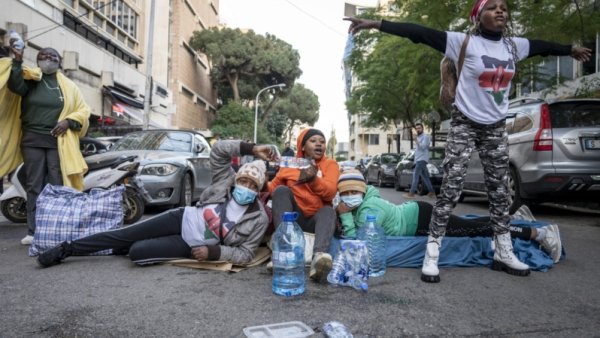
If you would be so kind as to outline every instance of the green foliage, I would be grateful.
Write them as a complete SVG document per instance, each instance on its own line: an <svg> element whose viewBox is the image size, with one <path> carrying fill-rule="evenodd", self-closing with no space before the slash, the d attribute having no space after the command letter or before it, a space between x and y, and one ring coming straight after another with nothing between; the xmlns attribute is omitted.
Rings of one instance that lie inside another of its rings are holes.
<svg viewBox="0 0 600 338"><path fill-rule="evenodd" d="M235 101L231 101L219 109L215 121L213 122L212 129L213 133L219 134L223 140L231 137L244 140L248 139L253 140L254 122L254 113L251 108L246 107Z"/></svg>
<svg viewBox="0 0 600 338"><path fill-rule="evenodd" d="M226 102L231 99L240 102L254 100L257 93L260 89L275 84L284 83L290 88L301 74L299 66L299 53L289 44L269 34L265 36L256 34L251 30L244 32L238 29L224 28L212 28L195 32L190 40L190 45L193 49L206 54L211 63L211 80L214 86L218 91L221 101ZM276 95L284 95L283 91Z"/></svg>
<svg viewBox="0 0 600 338"><path fill-rule="evenodd" d="M320 106L317 95L309 89L307 89L304 85L297 83L289 92L288 96L282 99L277 103L276 108L280 115L285 117L286 121L284 130L281 133L281 135L288 135L295 126L305 123L312 126L318 121L319 115L319 108Z"/></svg>

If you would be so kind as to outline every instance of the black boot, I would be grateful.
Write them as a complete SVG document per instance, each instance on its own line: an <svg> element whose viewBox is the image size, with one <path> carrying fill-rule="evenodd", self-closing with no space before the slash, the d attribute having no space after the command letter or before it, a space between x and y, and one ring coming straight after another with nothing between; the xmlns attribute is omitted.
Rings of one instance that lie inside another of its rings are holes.
<svg viewBox="0 0 600 338"><path fill-rule="evenodd" d="M39 254L37 259L39 264L44 268L56 265L61 263L61 261L67 257L72 255L72 251L71 244L65 241L51 249L44 251L43 253Z"/></svg>

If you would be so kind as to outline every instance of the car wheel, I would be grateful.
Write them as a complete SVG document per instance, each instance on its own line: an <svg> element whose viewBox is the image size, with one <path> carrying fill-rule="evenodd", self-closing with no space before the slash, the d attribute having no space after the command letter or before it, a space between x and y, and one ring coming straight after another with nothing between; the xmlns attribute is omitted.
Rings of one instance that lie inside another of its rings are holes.
<svg viewBox="0 0 600 338"><path fill-rule="evenodd" d="M0 203L0 208L3 215L9 220L14 223L27 223L27 219L26 200L20 197L15 197L4 200Z"/></svg>
<svg viewBox="0 0 600 338"><path fill-rule="evenodd" d="M145 209L145 205L143 199L137 191L131 188L127 188L124 193L123 207L124 215L124 224L132 224L136 222L143 216Z"/></svg>
<svg viewBox="0 0 600 338"><path fill-rule="evenodd" d="M420 179L419 182L417 186L416 192L417 194L422 196L427 194L428 192L424 184Z"/></svg>
<svg viewBox="0 0 600 338"><path fill-rule="evenodd" d="M523 200L520 195L520 187L519 178L514 168L511 167L509 173L508 179L509 197L509 213L512 214L523 204Z"/></svg>
<svg viewBox="0 0 600 338"><path fill-rule="evenodd" d="M182 181L180 193L179 206L182 207L187 206L191 206L192 204L192 192L193 188L191 176L189 173L186 173Z"/></svg>

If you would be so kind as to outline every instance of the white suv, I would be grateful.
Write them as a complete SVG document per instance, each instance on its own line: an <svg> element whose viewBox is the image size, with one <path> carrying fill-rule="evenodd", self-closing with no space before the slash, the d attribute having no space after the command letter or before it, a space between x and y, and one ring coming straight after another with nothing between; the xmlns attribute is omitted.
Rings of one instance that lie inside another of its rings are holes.
<svg viewBox="0 0 600 338"><path fill-rule="evenodd" d="M511 190L512 203L510 209L512 214L520 205L535 202L567 200L574 201L600 201L600 99L565 99L549 102L538 99L520 99L511 102L506 123L508 135L510 170L509 183ZM469 194L486 195L486 190L483 178L483 170L477 152L474 152L470 162L461 198Z"/></svg>

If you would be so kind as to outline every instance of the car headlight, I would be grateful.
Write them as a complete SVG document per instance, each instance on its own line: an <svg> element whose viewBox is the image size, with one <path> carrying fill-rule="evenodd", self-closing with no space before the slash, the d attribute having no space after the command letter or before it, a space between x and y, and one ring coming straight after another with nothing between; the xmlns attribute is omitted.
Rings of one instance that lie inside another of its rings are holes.
<svg viewBox="0 0 600 338"><path fill-rule="evenodd" d="M439 170L435 165L431 164L427 164L427 169L429 173L430 176L437 175L441 172Z"/></svg>
<svg viewBox="0 0 600 338"><path fill-rule="evenodd" d="M150 164L142 167L140 171L141 176L142 175L165 176L166 176L170 175L176 172L178 168L177 166L170 164Z"/></svg>

